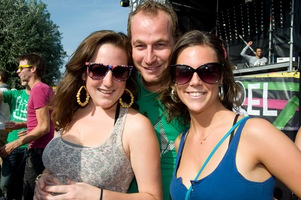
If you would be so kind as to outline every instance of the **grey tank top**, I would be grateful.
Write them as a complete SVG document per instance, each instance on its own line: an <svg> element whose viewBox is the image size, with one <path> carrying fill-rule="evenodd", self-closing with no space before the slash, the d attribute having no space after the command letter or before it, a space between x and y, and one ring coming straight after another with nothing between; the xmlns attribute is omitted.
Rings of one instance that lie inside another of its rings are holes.
<svg viewBox="0 0 301 200"><path fill-rule="evenodd" d="M113 191L126 193L134 176L131 164L124 151L122 143L122 138L125 121L128 109L125 109L121 107L119 116L114 126L112 133L104 142L104 143L96 147L85 147L74 144L62 139L60 131L56 137L51 140L46 147L43 153L43 162L46 169L53 173L58 173L68 175L73 180L77 182L84 182L100 188Z"/></svg>

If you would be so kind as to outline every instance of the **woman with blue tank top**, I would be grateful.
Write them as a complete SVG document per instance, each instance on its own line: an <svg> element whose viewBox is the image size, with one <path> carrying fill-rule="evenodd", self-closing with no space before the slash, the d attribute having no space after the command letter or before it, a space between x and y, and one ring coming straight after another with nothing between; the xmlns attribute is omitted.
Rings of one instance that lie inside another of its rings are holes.
<svg viewBox="0 0 301 200"><path fill-rule="evenodd" d="M222 41L214 35L199 31L190 31L182 36L176 44L173 50L170 61L170 70L164 76L167 84L162 89L160 98L166 106L170 121L180 115L190 124L190 128L180 135L176 140L177 158L174 175L170 187L170 193L173 200L195 200L199 199L210 200L236 200L240 199L247 200L272 200L275 182L275 177L281 181L298 196L301 197L301 152L287 136L277 129L269 122L263 119L246 117L232 112L233 108L238 108L241 103L237 95L241 89L235 82L232 70L232 65L228 57Z"/></svg>

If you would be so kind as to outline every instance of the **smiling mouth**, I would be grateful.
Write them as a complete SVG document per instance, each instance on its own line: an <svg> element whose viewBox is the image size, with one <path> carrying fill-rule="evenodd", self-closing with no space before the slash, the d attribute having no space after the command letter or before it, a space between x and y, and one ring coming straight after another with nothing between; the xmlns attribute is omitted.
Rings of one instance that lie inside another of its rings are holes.
<svg viewBox="0 0 301 200"><path fill-rule="evenodd" d="M204 95L204 93L202 92L188 92L189 95L194 97L198 97Z"/></svg>
<svg viewBox="0 0 301 200"><path fill-rule="evenodd" d="M158 71L159 68L160 70L160 66L155 66L157 67L145 67L143 68L147 71L154 72Z"/></svg>
<svg viewBox="0 0 301 200"><path fill-rule="evenodd" d="M107 94L111 94L115 91L113 90L106 90L98 89L101 93Z"/></svg>

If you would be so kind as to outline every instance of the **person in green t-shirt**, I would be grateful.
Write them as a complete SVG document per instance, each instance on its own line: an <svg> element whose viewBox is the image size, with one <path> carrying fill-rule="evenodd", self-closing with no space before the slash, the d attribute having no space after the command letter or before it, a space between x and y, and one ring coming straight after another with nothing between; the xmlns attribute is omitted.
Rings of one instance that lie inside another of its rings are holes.
<svg viewBox="0 0 301 200"><path fill-rule="evenodd" d="M143 114L149 118L153 125L159 142L161 155L161 168L164 200L170 200L169 189L170 183L174 170L176 155L174 142L178 135L187 128L177 120L175 120L170 123L167 122L167 116L163 113L164 108L160 101L157 100L158 96L158 92L161 87L163 71L168 68L168 61L173 47L177 38L180 34L179 32L177 16L171 6L169 5L154 1L146 1L137 7L136 10L130 13L128 21L128 36L131 41L132 51L132 56L134 65L138 71L137 79L139 90L138 99L136 102L139 107L139 112ZM137 190L137 188L133 182L128 192L133 192Z"/></svg>
<svg viewBox="0 0 301 200"><path fill-rule="evenodd" d="M13 151L10 155L5 158L2 158L3 160L1 175L1 180L0 185L6 199L22 199L23 182L23 178L25 163L25 157L28 144L26 144L19 147ZM4 102L9 104L10 112L10 121L6 123L6 131L8 126L10 130L12 131L8 133L6 144L7 143L17 140L20 133L25 130L26 132L27 108L28 100L30 91L29 89L17 90L13 89L8 91L0 92L0 102Z"/></svg>

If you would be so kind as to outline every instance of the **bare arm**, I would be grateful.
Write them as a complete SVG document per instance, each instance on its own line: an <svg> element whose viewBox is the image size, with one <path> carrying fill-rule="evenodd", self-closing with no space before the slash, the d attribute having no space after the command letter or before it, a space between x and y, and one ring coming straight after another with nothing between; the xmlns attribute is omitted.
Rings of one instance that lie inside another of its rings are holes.
<svg viewBox="0 0 301 200"><path fill-rule="evenodd" d="M127 199L147 199L158 200L162 199L162 183L161 179L160 156L160 150L158 140L154 131L153 127L148 119L141 115L141 119L139 122L139 127L136 127L135 134L131 134L129 143L130 149L130 158L137 182L139 191L139 193L133 194ZM133 123L127 123L131 126L135 122L133 119Z"/></svg>
<svg viewBox="0 0 301 200"><path fill-rule="evenodd" d="M14 141L7 144L0 149L0 155L1 157L5 157L10 154L13 150L24 144L30 143L32 141L36 140L44 135L49 132L50 128L50 117L48 108L46 106L35 110L38 124L37 125L34 129L25 135Z"/></svg>
<svg viewBox="0 0 301 200"><path fill-rule="evenodd" d="M270 123L265 120L261 119L257 119L248 125L254 127L252 133L254 134L256 139L252 141L248 141L255 147L257 157L261 163L265 166L267 170L282 182L292 191L298 196L301 197L301 169L301 152L287 136L282 132L277 129Z"/></svg>

